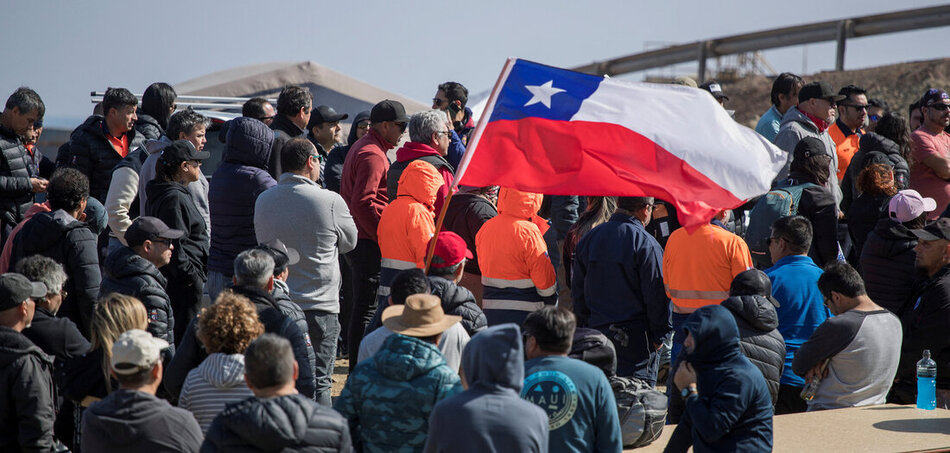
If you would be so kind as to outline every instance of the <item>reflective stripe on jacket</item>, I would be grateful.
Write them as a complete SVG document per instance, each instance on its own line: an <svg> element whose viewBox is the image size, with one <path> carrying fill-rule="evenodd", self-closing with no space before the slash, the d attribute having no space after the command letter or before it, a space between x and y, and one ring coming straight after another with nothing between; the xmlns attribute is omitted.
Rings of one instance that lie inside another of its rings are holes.
<svg viewBox="0 0 950 453"><path fill-rule="evenodd" d="M751 257L745 241L738 236L717 225L711 223L702 226L691 234L683 228L674 231L667 243L663 258L663 275L667 291L677 312L689 313L702 306L718 304L729 296L729 288L735 275L752 267Z"/></svg>

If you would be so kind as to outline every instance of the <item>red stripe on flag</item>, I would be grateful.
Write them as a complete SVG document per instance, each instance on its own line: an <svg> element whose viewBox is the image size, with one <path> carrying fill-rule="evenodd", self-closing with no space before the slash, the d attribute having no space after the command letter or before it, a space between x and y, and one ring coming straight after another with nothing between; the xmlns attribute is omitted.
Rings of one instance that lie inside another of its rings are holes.
<svg viewBox="0 0 950 453"><path fill-rule="evenodd" d="M513 121L506 120L490 122L486 127L458 184L473 186L497 185L527 191L557 195L652 196L675 204L681 224L692 229L709 221L719 210L737 207L743 202L684 161L642 135L617 124L579 121L558 121L536 118Z"/></svg>

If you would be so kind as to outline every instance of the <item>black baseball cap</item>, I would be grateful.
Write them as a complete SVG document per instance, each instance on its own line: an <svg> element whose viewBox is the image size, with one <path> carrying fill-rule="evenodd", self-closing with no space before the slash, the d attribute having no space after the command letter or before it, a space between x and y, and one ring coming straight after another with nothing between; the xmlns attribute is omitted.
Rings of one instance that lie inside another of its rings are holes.
<svg viewBox="0 0 950 453"><path fill-rule="evenodd" d="M950 97L946 91L940 89L932 88L926 91L920 100L920 105L924 107L934 104L950 104Z"/></svg>
<svg viewBox="0 0 950 453"><path fill-rule="evenodd" d="M370 122L375 123L388 121L401 122L408 122L409 120L404 107L399 101L391 100L386 99L376 104L372 109L370 115Z"/></svg>
<svg viewBox="0 0 950 453"><path fill-rule="evenodd" d="M922 229L917 229L911 230L911 233L920 240L930 241L943 239L944 240L950 240L950 218L941 217L934 222L927 225Z"/></svg>
<svg viewBox="0 0 950 453"><path fill-rule="evenodd" d="M804 159L817 155L827 155L827 153L824 142L817 138L808 136L802 139L795 146L793 154L793 160Z"/></svg>
<svg viewBox="0 0 950 453"><path fill-rule="evenodd" d="M0 276L0 311L4 311L18 306L30 298L42 298L46 296L48 291L44 283L32 282L23 275L16 273L5 273Z"/></svg>
<svg viewBox="0 0 950 453"><path fill-rule="evenodd" d="M324 105L320 105L313 109L308 127L313 127L320 124L340 121L348 118L348 114L344 113L341 114L337 112L331 107Z"/></svg>
<svg viewBox="0 0 950 453"><path fill-rule="evenodd" d="M155 217L147 216L140 216L134 220L132 224L126 231L124 237L128 246L133 247L141 245L147 240L154 240L158 238L171 239L178 239L184 236L184 231L170 228L161 220Z"/></svg>
<svg viewBox="0 0 950 453"><path fill-rule="evenodd" d="M833 90L831 85L823 81L813 82L804 85L799 92L798 96L799 102L803 102L813 98L828 99L836 102L845 99L846 96L838 94Z"/></svg>
<svg viewBox="0 0 950 453"><path fill-rule="evenodd" d="M270 241L262 243L257 247L270 253L275 259L275 263L276 265L278 260L286 260L286 265L293 265L299 262L299 253L294 249L286 246L283 242L278 239L274 239Z"/></svg>
<svg viewBox="0 0 950 453"><path fill-rule="evenodd" d="M199 161L204 160L210 157L210 152L204 151L199 152L191 142L187 140L175 140L161 151L161 157L167 161Z"/></svg>
<svg viewBox="0 0 950 453"><path fill-rule="evenodd" d="M776 307L780 306L779 302L772 296L772 286L769 278L763 271L756 269L749 269L738 274L731 283L729 292L730 296L751 296L758 295L766 298Z"/></svg>

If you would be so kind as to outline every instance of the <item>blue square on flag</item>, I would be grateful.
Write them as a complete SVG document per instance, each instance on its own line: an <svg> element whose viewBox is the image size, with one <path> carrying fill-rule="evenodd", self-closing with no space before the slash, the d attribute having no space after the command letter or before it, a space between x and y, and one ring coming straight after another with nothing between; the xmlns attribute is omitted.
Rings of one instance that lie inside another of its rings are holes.
<svg viewBox="0 0 950 453"><path fill-rule="evenodd" d="M603 78L575 72L559 70L552 71L551 67L518 59L514 65L501 91L490 120L517 120L532 117L564 121L569 121L579 110L582 102L596 90Z"/></svg>

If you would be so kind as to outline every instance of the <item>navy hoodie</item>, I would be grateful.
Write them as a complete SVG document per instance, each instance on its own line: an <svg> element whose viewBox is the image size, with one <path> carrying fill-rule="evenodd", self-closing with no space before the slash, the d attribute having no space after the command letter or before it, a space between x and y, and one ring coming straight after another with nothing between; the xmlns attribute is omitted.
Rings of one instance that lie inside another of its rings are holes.
<svg viewBox="0 0 950 453"><path fill-rule="evenodd" d="M469 387L466 391L439 402L430 415L429 428L425 452L546 452L548 448L548 415L541 408L520 398L524 375L522 332L517 325L509 323L491 327L472 337L462 354L462 368Z"/></svg>
<svg viewBox="0 0 950 453"><path fill-rule="evenodd" d="M686 401L686 411L665 449L666 452L685 452L691 444L695 452L714 451L747 452L771 451L773 437L772 420L773 412L770 394L764 376L741 352L738 328L733 316L726 308L716 305L701 307L690 315L684 326L684 331L692 336L696 346L691 353L684 351L685 358L696 370L698 394L689 396Z"/></svg>

